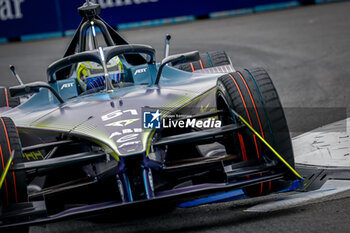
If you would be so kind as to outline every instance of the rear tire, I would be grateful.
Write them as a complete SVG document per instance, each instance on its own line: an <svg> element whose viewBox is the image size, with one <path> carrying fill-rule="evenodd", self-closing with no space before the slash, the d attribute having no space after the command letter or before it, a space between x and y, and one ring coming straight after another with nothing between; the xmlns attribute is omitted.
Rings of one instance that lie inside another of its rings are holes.
<svg viewBox="0 0 350 233"><path fill-rule="evenodd" d="M14 154L13 164L19 163L25 161L22 155L22 150L20 140L15 125L11 119L6 117L0 117L0 173L2 174L13 150L15 150L15 156ZM5 207L9 205L21 202L27 202L28 200L26 178L24 172L11 172L9 171L6 177L1 190L0 189L0 194L1 206ZM22 228L14 229L17 233L18 232L24 233L29 231L29 227L20 227ZM12 232L11 230L5 231L6 232Z"/></svg>
<svg viewBox="0 0 350 233"><path fill-rule="evenodd" d="M209 52L200 54L200 60L198 61L188 63L184 63L176 66L178 69L183 70L188 72L192 72L196 70L199 70L218 66L229 65L231 64L230 60L226 53L223 51L216 51L212 52Z"/></svg>
<svg viewBox="0 0 350 233"><path fill-rule="evenodd" d="M279 97L270 77L264 69L258 68L259 69L246 70L225 75L218 79L218 88L221 98L225 98L225 103L243 117L277 152L281 154L286 161L294 168L294 159L290 135L283 109ZM272 160L277 161L277 171L285 171L287 168L283 163L275 159L275 155L254 135L246 128L242 133L236 135L236 144L240 145L240 151L242 156L242 160L257 159L263 159L267 162ZM246 195L251 196L259 196L264 195L287 188L292 183L289 181L272 181L250 186L243 189ZM223 103L219 101L218 108L222 108ZM262 158L262 154L267 155Z"/></svg>
<svg viewBox="0 0 350 233"><path fill-rule="evenodd" d="M0 87L0 108L3 107L9 107L13 108L19 105L20 105L20 99L17 97L11 97L9 92L8 88L2 87Z"/></svg>

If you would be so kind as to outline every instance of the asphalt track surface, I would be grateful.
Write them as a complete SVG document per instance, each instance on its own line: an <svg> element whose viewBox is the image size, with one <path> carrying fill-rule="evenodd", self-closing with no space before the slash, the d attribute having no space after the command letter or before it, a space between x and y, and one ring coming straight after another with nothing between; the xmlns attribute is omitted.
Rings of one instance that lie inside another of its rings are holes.
<svg viewBox="0 0 350 233"><path fill-rule="evenodd" d="M287 109L287 119L294 135L321 125L325 121L333 121L350 116L350 2L311 6L228 18L204 20L174 25L123 31L123 35L132 43L150 44L158 51L157 59L162 59L164 38L165 33L172 33L171 54L195 50L203 51L225 50L231 58L236 69L250 67L264 67L270 74L278 91L283 104ZM164 211L156 211L146 210L102 218L98 220L75 220L51 224L41 227L32 227L30 232L178 232L350 232L350 193L348 192L315 204L264 214L243 212L244 210L256 204L282 197L279 194L266 197L209 205L188 209L177 208ZM25 82L46 80L46 68L49 64L62 56L70 39L66 38L60 38L36 41L12 43L0 45L0 84L5 86L17 85L8 68L8 64L14 64Z"/></svg>

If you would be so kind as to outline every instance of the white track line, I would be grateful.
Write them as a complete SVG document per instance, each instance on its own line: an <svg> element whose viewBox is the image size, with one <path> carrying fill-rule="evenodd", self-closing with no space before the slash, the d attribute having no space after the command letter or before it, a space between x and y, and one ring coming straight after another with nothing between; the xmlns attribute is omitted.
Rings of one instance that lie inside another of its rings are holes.
<svg viewBox="0 0 350 233"><path fill-rule="evenodd" d="M287 197L270 202L265 203L256 205L245 210L245 211L250 212L269 212L281 210L310 204L315 203L320 201L324 201L325 198L337 194L350 190L350 180L328 180L320 189L308 192L293 194ZM350 191L349 194L350 197Z"/></svg>
<svg viewBox="0 0 350 233"><path fill-rule="evenodd" d="M317 166L344 167L350 167L350 117L345 120L339 121L314 130L304 134L298 136L293 139L293 145L295 158L295 162L298 164L312 165Z"/></svg>

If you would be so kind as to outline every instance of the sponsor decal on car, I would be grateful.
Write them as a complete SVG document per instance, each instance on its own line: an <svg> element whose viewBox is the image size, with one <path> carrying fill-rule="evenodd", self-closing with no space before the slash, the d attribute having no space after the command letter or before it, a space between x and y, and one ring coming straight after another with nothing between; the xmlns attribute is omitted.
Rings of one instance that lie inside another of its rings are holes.
<svg viewBox="0 0 350 233"><path fill-rule="evenodd" d="M177 128L175 127L182 128L220 128L221 126L221 121L213 118L209 118L205 120L192 119L178 120L173 120L170 118L166 119L163 119L163 128Z"/></svg>
<svg viewBox="0 0 350 233"><path fill-rule="evenodd" d="M126 113L130 113L132 115L138 115L137 110L133 109L127 109L129 110L120 111L122 110L117 110L104 115L101 117L102 121L107 121L113 119L122 115Z"/></svg>
<svg viewBox="0 0 350 233"><path fill-rule="evenodd" d="M123 127L128 125L140 119L138 118L134 118L136 119L130 119L117 121L112 123L106 124L105 126Z"/></svg>
<svg viewBox="0 0 350 233"><path fill-rule="evenodd" d="M22 154L24 155L22 156L28 160L43 160L44 158L43 154L38 150L39 151L34 151Z"/></svg>
<svg viewBox="0 0 350 233"><path fill-rule="evenodd" d="M62 90L66 88L69 88L74 86L74 83L67 83L63 84L60 90Z"/></svg>
<svg viewBox="0 0 350 233"><path fill-rule="evenodd" d="M137 69L134 74L135 77L137 74L144 73L147 71L147 68L140 68L142 69Z"/></svg>
<svg viewBox="0 0 350 233"><path fill-rule="evenodd" d="M160 129L161 127L161 117L160 119L161 113L158 111L160 110L158 110L154 112L150 111L147 111L143 113L143 125L144 129Z"/></svg>
<svg viewBox="0 0 350 233"><path fill-rule="evenodd" d="M139 115L137 109L118 110L120 109L113 111L101 116L101 121L106 122L105 126L110 127L114 127L116 130L111 131L109 138L113 140L116 144L119 149L123 149L123 151L129 153L138 150L142 142L141 139L142 127L135 127L131 126L130 128L123 128L140 120L140 118L122 119L125 118L131 117ZM114 122L109 122L110 120L114 120Z"/></svg>
<svg viewBox="0 0 350 233"><path fill-rule="evenodd" d="M167 114L163 119L162 116L161 110L157 109L156 111L143 111L143 129L149 129L172 128L220 128L222 124L221 120L219 120L214 117L207 118L205 119L201 119L193 118L191 114L190 115L184 114Z"/></svg>
<svg viewBox="0 0 350 233"><path fill-rule="evenodd" d="M117 131L112 133L109 138L112 138L116 136L120 136L124 134L135 133L141 133L142 131L142 129L140 128L135 128L133 129L124 129L121 131Z"/></svg>

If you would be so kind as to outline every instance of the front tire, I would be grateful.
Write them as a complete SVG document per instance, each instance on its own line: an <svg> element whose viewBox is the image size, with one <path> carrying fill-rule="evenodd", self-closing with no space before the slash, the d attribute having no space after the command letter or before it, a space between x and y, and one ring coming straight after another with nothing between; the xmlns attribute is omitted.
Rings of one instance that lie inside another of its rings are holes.
<svg viewBox="0 0 350 233"><path fill-rule="evenodd" d="M228 74L223 76L218 79L218 108L228 108L232 108L239 114L294 168L294 158L290 135L283 109L279 97L270 77L264 69L258 68L259 69L246 70ZM242 156L242 160L259 159L264 159L266 163L273 160L277 162L276 166L278 171L284 171L287 169L283 163L276 159L273 153L254 135L247 129L239 133L235 136L236 144L240 147L239 151ZM288 181L272 181L250 186L243 189L246 195L251 196L259 196L264 195L287 188L291 183ZM231 121L237 121L237 118Z"/></svg>
<svg viewBox="0 0 350 233"><path fill-rule="evenodd" d="M15 150L15 156L14 154L13 164L18 163L26 161L25 160L22 155L22 150L20 141L15 124L10 118L4 117L0 117L0 174L2 174L9 159L13 150ZM23 172L13 172L9 171L6 176L5 180L1 189L0 194L1 206L4 207L14 204L28 201L27 187L25 173ZM22 227L14 230L18 232L24 233L29 231L29 227ZM12 232L11 230L7 231L4 232Z"/></svg>

